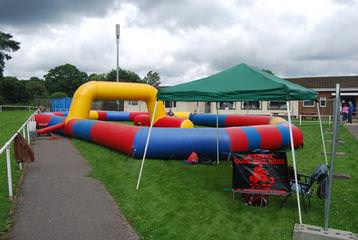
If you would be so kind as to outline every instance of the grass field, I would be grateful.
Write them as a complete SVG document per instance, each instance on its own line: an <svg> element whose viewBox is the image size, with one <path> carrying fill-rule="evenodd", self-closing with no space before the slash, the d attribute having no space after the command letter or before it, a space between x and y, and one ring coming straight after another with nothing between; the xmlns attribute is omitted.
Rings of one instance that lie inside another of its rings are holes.
<svg viewBox="0 0 358 240"><path fill-rule="evenodd" d="M146 160L141 189L138 193L135 189L140 161L129 158L119 153L97 145L80 140L74 139L73 142L92 167L91 176L103 182L118 204L131 224L143 239L233 239L292 239L293 224L298 221L296 201L294 197L290 198L288 202L283 209L279 209L281 198L271 196L268 208L259 208L246 206L239 197L233 202L231 192L223 190L231 187L231 163L223 162L219 166L197 165L186 165L181 161ZM330 227L358 232L358 164L355 158L358 148L358 144L344 127L340 137L346 141L345 145L340 146L338 150L348 153L345 157L338 158L335 163L336 172L348 173L353 177L349 180L334 180ZM320 134L318 125L302 125L302 129L305 137L305 147L297 152L298 169L300 173L310 174L318 164L322 162ZM318 225L323 225L323 202L314 195L309 212L303 216L304 223Z"/></svg>
<svg viewBox="0 0 358 240"><path fill-rule="evenodd" d="M3 146L7 141L18 129L31 114L31 112L25 111L5 111L0 113L0 146ZM8 198L8 191L6 169L6 164L5 151L0 157L0 233L7 231L9 226L9 212L13 204ZM16 164L12 152L12 167L14 194L16 191L17 181L20 175L17 164Z"/></svg>

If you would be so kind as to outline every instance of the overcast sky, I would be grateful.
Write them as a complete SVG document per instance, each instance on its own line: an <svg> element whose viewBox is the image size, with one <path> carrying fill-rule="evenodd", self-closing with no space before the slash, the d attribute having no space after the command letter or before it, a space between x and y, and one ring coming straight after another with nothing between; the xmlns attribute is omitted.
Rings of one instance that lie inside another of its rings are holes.
<svg viewBox="0 0 358 240"><path fill-rule="evenodd" d="M150 70L159 71L163 83L170 84L191 80L211 74L242 62L261 68L272 70L276 75L283 76L349 75L358 74L358 1L352 0L276 0L146 0L63 0L59 1L45 0L0 0L0 30L14 34L14 39L21 42L21 49L13 54L13 59L6 63L5 74L25 78L32 76L42 77L49 69L60 64L69 63L76 65L80 70L88 72L108 72L116 65L114 23L121 23L120 58L120 66L138 73L142 76Z"/></svg>

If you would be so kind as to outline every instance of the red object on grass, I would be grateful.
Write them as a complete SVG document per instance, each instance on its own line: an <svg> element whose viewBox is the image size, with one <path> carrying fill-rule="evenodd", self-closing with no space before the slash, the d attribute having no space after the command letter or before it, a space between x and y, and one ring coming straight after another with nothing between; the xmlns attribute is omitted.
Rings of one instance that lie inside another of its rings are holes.
<svg viewBox="0 0 358 240"><path fill-rule="evenodd" d="M195 164L199 163L199 158L197 154L198 153L192 152L187 159L186 162L191 164Z"/></svg>

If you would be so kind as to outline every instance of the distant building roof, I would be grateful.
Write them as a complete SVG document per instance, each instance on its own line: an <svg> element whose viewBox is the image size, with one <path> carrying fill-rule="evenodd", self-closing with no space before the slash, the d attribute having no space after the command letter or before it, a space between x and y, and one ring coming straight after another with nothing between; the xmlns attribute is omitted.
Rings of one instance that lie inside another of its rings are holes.
<svg viewBox="0 0 358 240"><path fill-rule="evenodd" d="M335 88L336 83L339 83L341 88L358 88L358 76L328 76L324 77L309 77L291 78L287 78L285 79L306 87L309 88L317 89L324 88Z"/></svg>

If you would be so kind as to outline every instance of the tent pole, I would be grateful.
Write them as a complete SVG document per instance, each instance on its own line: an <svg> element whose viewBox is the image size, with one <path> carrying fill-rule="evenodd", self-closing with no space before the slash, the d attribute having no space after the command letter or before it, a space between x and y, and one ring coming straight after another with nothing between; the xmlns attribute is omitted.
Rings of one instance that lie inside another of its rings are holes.
<svg viewBox="0 0 358 240"><path fill-rule="evenodd" d="M142 160L139 174L137 182L136 190L139 190L140 183L141 181L144 164L146 157L147 152L150 138L152 129L153 127L155 117L158 103L158 99L155 104L153 113L149 128L145 146Z"/></svg>
<svg viewBox="0 0 358 240"><path fill-rule="evenodd" d="M320 129L321 133L321 138L322 144L325 160L326 165L328 166L328 159L327 155L326 146L324 135L322 121L320 111L320 105L319 107L320 103L318 102L316 102L318 118L319 118Z"/></svg>
<svg viewBox="0 0 358 240"><path fill-rule="evenodd" d="M219 128L218 113L218 104L216 101L216 128L217 132L216 141L217 159L216 162L218 166L219 164L219 160L220 162L219 157Z"/></svg>
<svg viewBox="0 0 358 240"><path fill-rule="evenodd" d="M340 118L339 114L340 102L340 84L336 83L336 94L335 105L333 115L334 119L333 126L333 133L332 146L330 163L329 167L328 182L328 192L326 200L325 198L324 219L324 229L327 231L329 225L330 211L332 192L333 177L334 171L334 163L336 156L337 140L339 132L339 124Z"/></svg>
<svg viewBox="0 0 358 240"><path fill-rule="evenodd" d="M298 207L299 223L302 224L302 216L300 202L299 188L297 174L297 170L296 161L294 144L292 126L291 116L290 107L290 102L288 101L286 101L288 117L288 122L289 124L288 129L289 127L290 140L291 150L293 165L295 182L297 203Z"/></svg>

